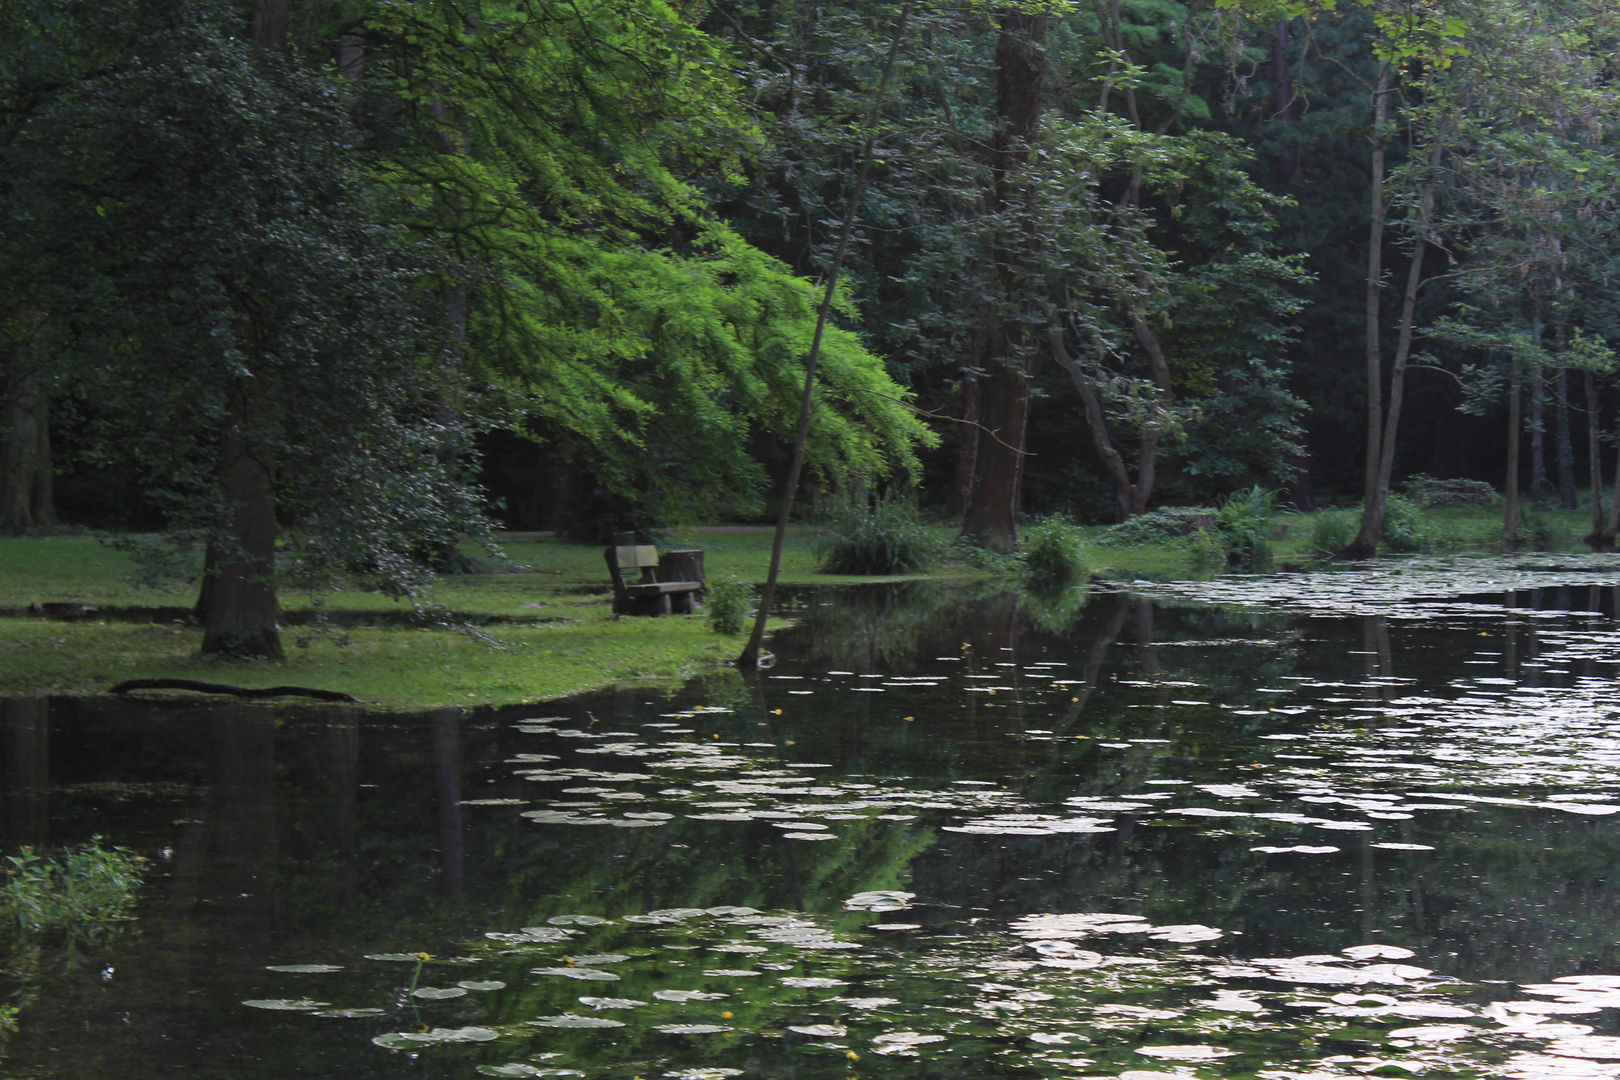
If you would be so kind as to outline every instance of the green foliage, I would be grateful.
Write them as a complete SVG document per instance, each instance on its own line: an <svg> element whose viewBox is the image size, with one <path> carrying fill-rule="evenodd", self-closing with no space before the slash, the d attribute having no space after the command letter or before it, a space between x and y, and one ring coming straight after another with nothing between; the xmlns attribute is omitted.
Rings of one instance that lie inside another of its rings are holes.
<svg viewBox="0 0 1620 1080"><path fill-rule="evenodd" d="M1026 583L1031 590L1050 592L1066 589L1084 581L1087 575L1083 534L1073 523L1061 517L1053 516L1031 523L1021 530L1020 550Z"/></svg>
<svg viewBox="0 0 1620 1080"><path fill-rule="evenodd" d="M1389 551L1400 553L1412 553L1425 551L1432 545L1433 537L1421 506L1411 498L1395 493L1387 495L1384 518L1380 536L1383 543Z"/></svg>
<svg viewBox="0 0 1620 1080"><path fill-rule="evenodd" d="M1216 516L1216 525L1229 550L1229 564L1249 572L1263 572L1270 569L1272 561L1271 541L1273 529L1272 517L1277 493L1255 486L1233 494L1224 502Z"/></svg>
<svg viewBox="0 0 1620 1080"><path fill-rule="evenodd" d="M1407 496L1423 507L1463 505L1487 505L1500 501L1500 496L1492 485L1484 481L1461 479L1442 480L1418 472L1408 477L1403 485Z"/></svg>
<svg viewBox="0 0 1620 1080"><path fill-rule="evenodd" d="M1206 577L1224 571L1230 563L1231 551L1220 530L1200 528L1189 538L1187 547L1190 570L1198 577Z"/></svg>
<svg viewBox="0 0 1620 1080"><path fill-rule="evenodd" d="M6 857L0 895L0 941L14 949L46 939L69 951L105 937L108 931L127 918L140 885L139 858L122 848L102 848L98 836L82 846L63 849L60 855L48 856L27 848Z"/></svg>
<svg viewBox="0 0 1620 1080"><path fill-rule="evenodd" d="M1166 507L1135 516L1120 524L1109 528L1103 535L1102 542L1111 545L1137 545L1169 542L1186 537L1198 531L1212 521L1216 513L1216 509L1204 507Z"/></svg>
<svg viewBox="0 0 1620 1080"><path fill-rule="evenodd" d="M1310 515L1309 551L1318 556L1331 556L1348 547L1355 537L1358 529L1358 515L1348 508L1319 509Z"/></svg>
<svg viewBox="0 0 1620 1080"><path fill-rule="evenodd" d="M1567 544L1570 538L1568 530L1559 519L1546 508L1534 502L1521 503L1518 521L1519 538L1525 546L1532 550L1555 550Z"/></svg>
<svg viewBox="0 0 1620 1080"><path fill-rule="evenodd" d="M734 575L727 574L712 579L706 583L704 603L713 632L734 637L741 634L750 626L755 614L756 593L752 583Z"/></svg>
<svg viewBox="0 0 1620 1080"><path fill-rule="evenodd" d="M881 497L866 505L840 505L825 511L818 522L815 546L823 571L830 573L877 575L913 573L923 570L942 555L946 546L937 532L925 522L912 502L895 497Z"/></svg>

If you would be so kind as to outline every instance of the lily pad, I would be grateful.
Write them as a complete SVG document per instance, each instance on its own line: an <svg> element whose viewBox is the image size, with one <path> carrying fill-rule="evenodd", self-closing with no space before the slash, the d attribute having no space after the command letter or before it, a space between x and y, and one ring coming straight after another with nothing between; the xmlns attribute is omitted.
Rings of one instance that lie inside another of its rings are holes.
<svg viewBox="0 0 1620 1080"><path fill-rule="evenodd" d="M789 1025L787 1029L800 1034L817 1037L841 1037L847 1034L847 1028L841 1025L831 1024L818 1024L814 1025Z"/></svg>
<svg viewBox="0 0 1620 1080"><path fill-rule="evenodd" d="M249 1007L273 1011L308 1011L328 1006L330 1002L316 1001L309 999L254 999L242 1001L242 1004Z"/></svg>
<svg viewBox="0 0 1620 1080"><path fill-rule="evenodd" d="M689 1001L698 1001L717 1000L730 996L724 993L689 990L666 989L654 991L652 997L664 1001L681 1003Z"/></svg>
<svg viewBox="0 0 1620 1080"><path fill-rule="evenodd" d="M328 973L345 970L341 965L319 964L296 964L294 965L281 965L267 966L266 970L284 973Z"/></svg>
<svg viewBox="0 0 1620 1080"><path fill-rule="evenodd" d="M620 976L615 973L589 967L547 967L531 969L532 974L551 975L585 981L620 981Z"/></svg>
<svg viewBox="0 0 1620 1080"><path fill-rule="evenodd" d="M695 1023L693 1024L671 1024L655 1026L655 1030L668 1034L696 1035L701 1034L717 1034L727 1032L734 1029L722 1025Z"/></svg>
<svg viewBox="0 0 1620 1080"><path fill-rule="evenodd" d="M629 1009L648 1005L649 1003L641 1000L624 998L610 998L590 996L581 996L576 1000L595 1009Z"/></svg>
<svg viewBox="0 0 1620 1080"><path fill-rule="evenodd" d="M831 988L849 985L848 981L825 977L785 977L780 980L782 985L801 988Z"/></svg>
<svg viewBox="0 0 1620 1080"><path fill-rule="evenodd" d="M499 980L466 980L458 982L457 986L465 990L484 992L496 991L506 988L507 983Z"/></svg>
<svg viewBox="0 0 1620 1080"><path fill-rule="evenodd" d="M446 1000L466 996L467 990L459 986L442 988L438 987L420 987L410 992L411 996L426 1000Z"/></svg>
<svg viewBox="0 0 1620 1080"><path fill-rule="evenodd" d="M357 1018L382 1015L385 1010L378 1008L363 1007L348 1009L326 1009L313 1011L309 1014L313 1016L332 1018Z"/></svg>
<svg viewBox="0 0 1620 1080"><path fill-rule="evenodd" d="M554 926L568 926L573 925L590 927L604 925L612 920L598 916L583 914L553 916L547 919L547 923Z"/></svg>
<svg viewBox="0 0 1620 1080"><path fill-rule="evenodd" d="M623 1022L599 1017L567 1014L536 1018L525 1023L530 1026L570 1029L614 1028L625 1026Z"/></svg>

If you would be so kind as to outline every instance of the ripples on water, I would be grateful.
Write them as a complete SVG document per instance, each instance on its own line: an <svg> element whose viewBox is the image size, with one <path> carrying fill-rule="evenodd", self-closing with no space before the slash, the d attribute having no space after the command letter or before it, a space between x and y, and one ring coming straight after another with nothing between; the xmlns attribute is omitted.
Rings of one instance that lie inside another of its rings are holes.
<svg viewBox="0 0 1620 1080"><path fill-rule="evenodd" d="M151 860L140 915L115 951L41 987L0 1069L22 1076L1075 1077L1251 1077L1288 1080L1367 1076L1619 1077L1620 763L1613 577L1602 560L1557 567L1469 560L1411 562L1361 571L1178 583L1096 596L1070 620L957 588L878 590L804 597L805 624L776 643L781 664L754 681L721 672L668 696L631 688L535 709L388 718L320 708L146 708L107 702L6 702L4 823L11 842L73 842L97 832Z"/></svg>

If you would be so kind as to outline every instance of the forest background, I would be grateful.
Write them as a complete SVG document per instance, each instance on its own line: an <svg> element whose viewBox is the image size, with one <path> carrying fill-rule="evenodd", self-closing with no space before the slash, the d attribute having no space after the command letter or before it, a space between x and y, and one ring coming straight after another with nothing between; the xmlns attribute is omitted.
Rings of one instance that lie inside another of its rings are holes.
<svg viewBox="0 0 1620 1080"><path fill-rule="evenodd" d="M805 507L889 495L916 500L991 548L1013 547L1020 519L1054 513L1107 523L1165 504L1211 504L1242 488L1283 488L1296 507L1367 495L1361 547L1376 541L1388 487L1411 474L1474 478L1573 504L1586 491L1596 535L1616 532L1603 492L1620 398L1615 392L1614 73L1620 18L1599 1L1441 0L1004 3L307 0L19 1L0 10L0 525L14 532L66 522L167 534L207 548L204 651L249 651L274 611L277 559L309 581L338 575L406 596L488 524L588 538L697 520L759 520L782 482L812 351Z"/></svg>

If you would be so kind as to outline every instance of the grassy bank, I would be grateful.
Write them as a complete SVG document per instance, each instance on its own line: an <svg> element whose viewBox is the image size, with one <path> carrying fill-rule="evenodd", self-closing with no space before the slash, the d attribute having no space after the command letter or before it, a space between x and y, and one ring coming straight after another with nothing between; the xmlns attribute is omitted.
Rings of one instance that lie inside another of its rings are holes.
<svg viewBox="0 0 1620 1080"><path fill-rule="evenodd" d="M129 678L188 678L250 686L292 684L346 691L367 702L392 708L533 702L616 683L677 679L728 661L741 649L741 638L714 634L704 616L614 619L601 548L530 535L505 537L497 572L446 577L431 597L439 609L489 639L414 622L410 606L373 593L343 591L317 601L331 619L322 630L305 625L317 600L292 590L282 595L291 624L283 635L289 659L281 665L197 659L202 632L185 617L195 596L189 586L162 592L136 586L136 568L128 556L89 537L0 538L0 690L0 696L84 695ZM1105 527L1084 528L1089 570L1104 580L1175 579L1211 572L1186 538L1124 545L1110 542ZM760 583L767 572L771 535L765 530L702 531L668 537L666 547L703 547L709 578L731 575ZM1422 516L1429 550L1502 551L1500 505L1430 509ZM1586 512L1535 506L1524 527L1533 547L1574 550L1589 525ZM1275 514L1273 556L1282 567L1317 561L1318 515ZM787 585L818 585L905 580L819 574L808 530L795 528L789 535L781 579ZM983 576L987 571L947 564L909 579ZM30 605L83 605L71 621L29 613Z"/></svg>
<svg viewBox="0 0 1620 1080"><path fill-rule="evenodd" d="M346 591L317 598L289 589L281 597L291 623L283 636L288 658L281 664L197 659L202 632L186 618L195 593L189 585L160 591L136 585L137 568L127 555L89 537L0 538L0 658L0 696L80 695L97 693L128 678L187 678L252 687L291 684L346 691L367 702L398 709L460 704L508 704L560 697L614 683L678 679L735 657L743 639L715 634L704 616L615 619L601 547L521 534L502 541L503 560L489 560L493 573L448 576L430 599L449 619L473 625L479 637L413 622L411 605L373 593ZM764 581L772 536L761 530L704 531L670 537L666 546L704 548L706 574ZM831 584L893 580L818 574L807 530L794 529L787 540L781 577L783 584ZM29 612L62 610L48 604L84 607L71 621ZM303 626L316 604L331 618L326 629Z"/></svg>

